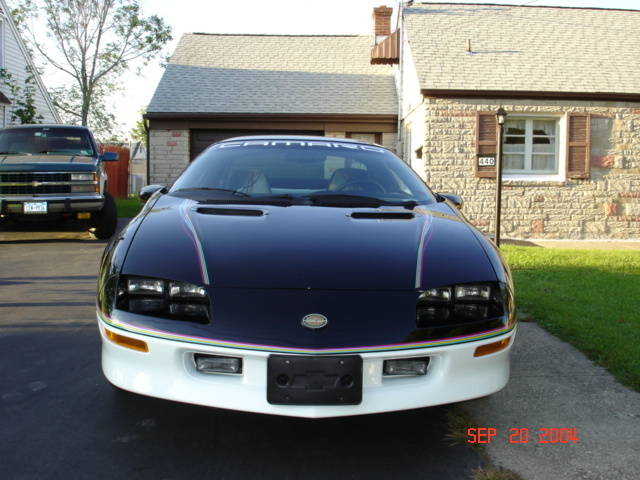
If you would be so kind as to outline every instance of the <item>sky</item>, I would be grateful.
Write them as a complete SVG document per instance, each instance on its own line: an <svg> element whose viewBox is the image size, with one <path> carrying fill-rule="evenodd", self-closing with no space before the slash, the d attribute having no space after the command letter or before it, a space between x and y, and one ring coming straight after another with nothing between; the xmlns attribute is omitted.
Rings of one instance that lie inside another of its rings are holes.
<svg viewBox="0 0 640 480"><path fill-rule="evenodd" d="M140 0L145 15L155 14L161 16L173 29L173 40L167 45L166 54L170 54L183 34L192 32L215 33L323 34L370 34L372 30L371 14L374 7L380 5L397 6L396 0ZM123 90L112 97L111 103L123 132L127 133L140 117L139 111L148 104L163 72L158 59L142 69L139 75L132 71L122 77ZM640 9L640 0L520 0L455 1L445 3L486 3L501 4ZM45 85L49 86L50 78L44 77Z"/></svg>

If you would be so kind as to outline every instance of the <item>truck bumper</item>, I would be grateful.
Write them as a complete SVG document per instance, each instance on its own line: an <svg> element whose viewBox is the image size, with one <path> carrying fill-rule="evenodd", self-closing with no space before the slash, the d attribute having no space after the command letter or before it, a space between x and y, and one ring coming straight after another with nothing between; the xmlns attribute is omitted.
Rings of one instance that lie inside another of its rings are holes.
<svg viewBox="0 0 640 480"><path fill-rule="evenodd" d="M102 209L104 201L104 196L97 194L95 195L83 195L39 196L35 195L29 196L0 196L0 214L5 215L23 215L25 202L47 202L47 213L28 215L30 217L36 217L39 215L45 217L50 214L58 214L78 212L85 212L98 211Z"/></svg>

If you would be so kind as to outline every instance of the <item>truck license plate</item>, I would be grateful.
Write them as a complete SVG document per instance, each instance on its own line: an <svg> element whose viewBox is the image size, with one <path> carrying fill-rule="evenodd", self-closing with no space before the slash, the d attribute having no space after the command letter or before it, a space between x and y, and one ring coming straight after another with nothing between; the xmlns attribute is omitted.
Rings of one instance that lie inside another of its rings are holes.
<svg viewBox="0 0 640 480"><path fill-rule="evenodd" d="M47 214L47 202L23 202L23 214Z"/></svg>

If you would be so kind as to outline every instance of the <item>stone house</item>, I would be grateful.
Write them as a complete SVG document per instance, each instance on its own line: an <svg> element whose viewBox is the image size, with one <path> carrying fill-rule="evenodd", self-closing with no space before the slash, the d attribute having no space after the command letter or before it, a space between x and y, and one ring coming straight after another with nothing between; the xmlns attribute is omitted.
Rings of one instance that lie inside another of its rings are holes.
<svg viewBox="0 0 640 480"><path fill-rule="evenodd" d="M497 140L495 111L502 106L508 114L504 130L503 157L504 174L502 236L516 238L599 239L640 239L640 11L553 7L415 3L401 12L399 35L374 48L374 61L395 65L401 109L401 136L403 156L435 191L456 193L463 197L465 215L484 231L493 232L495 181L495 167L479 165L496 153Z"/></svg>
<svg viewBox="0 0 640 480"><path fill-rule="evenodd" d="M42 115L42 123L52 124L61 122L59 115L47 91L28 51L17 29L5 0L0 0L0 70L4 70L11 75L13 84L24 91L25 81L31 69L35 81L34 104L38 114ZM0 78L0 129L21 122L13 120L13 109L16 103L8 84Z"/></svg>
<svg viewBox="0 0 640 480"><path fill-rule="evenodd" d="M356 137L394 148L435 191L460 194L466 202L463 211L483 231L493 232L495 168L490 165L497 148L496 110L501 106L509 113L505 127L502 236L517 238L600 239L640 239L640 11L604 9L411 2L398 12L383 6L374 9L374 36L300 36L187 34L181 39L145 115L150 127L150 183L171 183L192 158L213 142L234 135L271 132Z"/></svg>
<svg viewBox="0 0 640 480"><path fill-rule="evenodd" d="M128 184L128 194L136 194L146 185L147 171L147 155L146 142L140 141L130 142L128 146L130 154L128 171L129 175Z"/></svg>

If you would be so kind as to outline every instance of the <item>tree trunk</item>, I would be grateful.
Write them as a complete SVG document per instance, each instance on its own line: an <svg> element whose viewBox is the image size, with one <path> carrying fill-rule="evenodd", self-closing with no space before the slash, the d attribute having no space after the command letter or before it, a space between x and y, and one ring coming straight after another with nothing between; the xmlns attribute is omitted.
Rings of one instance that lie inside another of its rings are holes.
<svg viewBox="0 0 640 480"><path fill-rule="evenodd" d="M83 126L87 126L88 124L88 120L90 105L90 98L85 94L83 99L81 113L81 125Z"/></svg>

